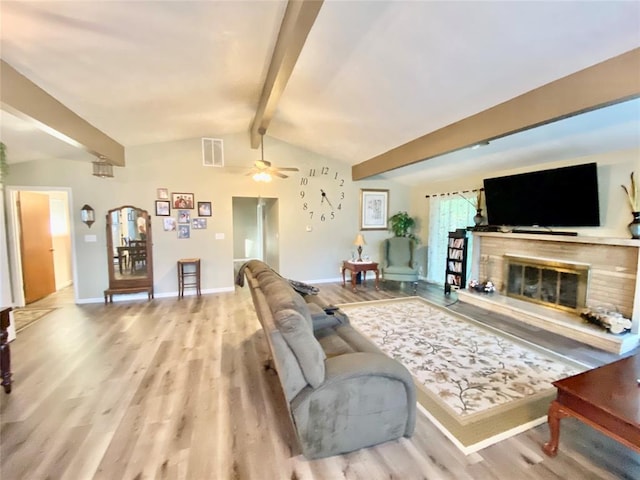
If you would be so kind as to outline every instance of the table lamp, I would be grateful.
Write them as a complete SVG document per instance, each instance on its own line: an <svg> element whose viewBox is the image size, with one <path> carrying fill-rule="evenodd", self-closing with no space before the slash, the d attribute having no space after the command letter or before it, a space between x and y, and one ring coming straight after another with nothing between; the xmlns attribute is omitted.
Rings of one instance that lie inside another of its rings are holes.
<svg viewBox="0 0 640 480"><path fill-rule="evenodd" d="M362 255L362 246L367 244L362 234L357 234L357 235L354 241L354 245L358 246L357 250L358 252L358 257L357 261L362 263L361 253Z"/></svg>

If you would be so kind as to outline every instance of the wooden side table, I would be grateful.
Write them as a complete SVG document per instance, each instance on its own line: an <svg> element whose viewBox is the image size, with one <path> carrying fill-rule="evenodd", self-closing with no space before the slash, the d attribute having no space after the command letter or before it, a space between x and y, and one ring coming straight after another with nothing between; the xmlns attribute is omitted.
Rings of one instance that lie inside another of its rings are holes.
<svg viewBox="0 0 640 480"><path fill-rule="evenodd" d="M196 288L196 292L199 297L201 294L200 258L186 258L178 260L177 264L178 280L178 288L179 298L184 297L184 288Z"/></svg>
<svg viewBox="0 0 640 480"><path fill-rule="evenodd" d="M543 445L543 451L550 456L556 456L558 449L560 430L560 419L567 417L574 417L639 453L640 451L640 387L638 382L640 378L640 353L614 362L552 383L557 389L557 399L551 403L548 413L548 421L551 439Z"/></svg>
<svg viewBox="0 0 640 480"><path fill-rule="evenodd" d="M5 307L0 309L0 368L2 383L5 393L10 394L12 381L10 350L8 339L8 330L10 323L10 313L13 309L10 307Z"/></svg>
<svg viewBox="0 0 640 480"><path fill-rule="evenodd" d="M356 293L356 278L358 273L362 271L363 277L362 281L364 285L366 281L366 272L371 271L375 272L375 289L379 291L379 276L378 263L372 262L359 262L343 261L342 268L343 287L346 285L345 272L348 269L351 273L351 279L352 291Z"/></svg>

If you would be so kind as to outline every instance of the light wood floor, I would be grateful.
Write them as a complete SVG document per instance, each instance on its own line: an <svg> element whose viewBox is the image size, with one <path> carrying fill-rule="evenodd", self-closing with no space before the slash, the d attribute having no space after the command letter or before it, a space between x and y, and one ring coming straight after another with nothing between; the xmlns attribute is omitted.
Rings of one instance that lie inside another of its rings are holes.
<svg viewBox="0 0 640 480"><path fill-rule="evenodd" d="M232 293L146 301L130 300L109 305L74 305L69 290L38 302L38 306L57 306L56 310L21 332L11 345L15 386L10 396L0 392L1 433L1 479L221 479L297 480L308 479L401 479L640 479L640 456L572 418L562 421L560 452L556 458L547 458L540 449L549 436L545 424L466 457L421 414L413 437L340 456L310 462L300 455L275 374L264 367L268 351L246 287ZM504 319L461 303L453 303L450 307L596 365L615 359L612 355L529 328L521 328ZM333 304L410 295L389 282L377 293L369 285L356 295L337 284L320 284L322 298ZM433 286L420 285L419 294L445 305L456 301Z"/></svg>

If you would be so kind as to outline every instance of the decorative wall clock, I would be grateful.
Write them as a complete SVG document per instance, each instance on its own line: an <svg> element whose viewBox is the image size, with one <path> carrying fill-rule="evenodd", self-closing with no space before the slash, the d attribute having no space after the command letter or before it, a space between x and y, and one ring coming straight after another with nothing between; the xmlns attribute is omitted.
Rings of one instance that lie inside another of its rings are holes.
<svg viewBox="0 0 640 480"><path fill-rule="evenodd" d="M301 176L299 194L302 210L309 220L322 222L334 220L342 212L345 195L344 189L345 183L344 175L337 171L326 166L321 167L313 167L308 169L305 175Z"/></svg>

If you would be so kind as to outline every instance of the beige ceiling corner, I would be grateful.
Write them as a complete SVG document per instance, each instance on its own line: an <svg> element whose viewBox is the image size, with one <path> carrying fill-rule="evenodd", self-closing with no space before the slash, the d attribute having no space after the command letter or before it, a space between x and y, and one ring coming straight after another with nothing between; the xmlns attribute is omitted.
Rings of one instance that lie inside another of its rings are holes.
<svg viewBox="0 0 640 480"><path fill-rule="evenodd" d="M323 4L323 0L289 0L282 22L254 119L251 128L251 148L259 148L261 140L260 130L266 131L277 107L278 102L285 88L312 27Z"/></svg>
<svg viewBox="0 0 640 480"><path fill-rule="evenodd" d="M0 82L2 86L0 98L2 109L31 123L41 130L59 139L76 147L81 148L98 157L103 156L107 158L110 163L116 166L125 166L124 147L83 119L17 71L4 61L0 59Z"/></svg>
<svg viewBox="0 0 640 480"><path fill-rule="evenodd" d="M483 142L489 141L561 119L640 96L640 47L549 83L526 93L404 144L352 167L352 179L359 180L410 165Z"/></svg>

